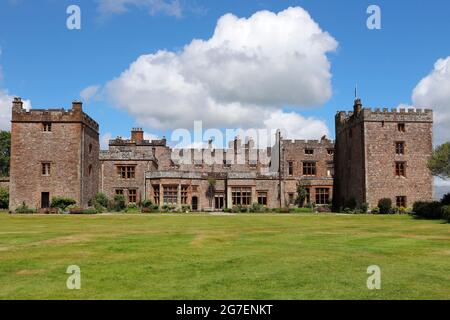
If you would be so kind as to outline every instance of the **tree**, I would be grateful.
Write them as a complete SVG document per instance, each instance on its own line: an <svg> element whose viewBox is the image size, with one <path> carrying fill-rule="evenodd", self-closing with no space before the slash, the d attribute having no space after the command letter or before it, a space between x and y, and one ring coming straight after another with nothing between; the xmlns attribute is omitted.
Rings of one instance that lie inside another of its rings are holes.
<svg viewBox="0 0 450 320"><path fill-rule="evenodd" d="M212 201L215 195L216 189L216 180L214 179L208 179L208 187L206 191L206 196L209 200L209 206L212 207Z"/></svg>
<svg viewBox="0 0 450 320"><path fill-rule="evenodd" d="M303 207L305 200L307 196L307 191L305 187L299 184L297 184L297 197L296 202L299 207Z"/></svg>
<svg viewBox="0 0 450 320"><path fill-rule="evenodd" d="M450 141L437 147L433 151L432 156L428 162L428 167L433 175L445 179L450 179Z"/></svg>
<svg viewBox="0 0 450 320"><path fill-rule="evenodd" d="M11 141L11 136L10 132L6 131L0 131L0 176L9 176L10 159Z"/></svg>

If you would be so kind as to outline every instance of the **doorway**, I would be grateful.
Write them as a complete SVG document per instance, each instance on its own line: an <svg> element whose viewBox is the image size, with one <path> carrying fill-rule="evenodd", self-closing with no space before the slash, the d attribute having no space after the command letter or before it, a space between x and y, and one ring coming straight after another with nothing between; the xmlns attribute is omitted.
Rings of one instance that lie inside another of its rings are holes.
<svg viewBox="0 0 450 320"><path fill-rule="evenodd" d="M197 211L198 209L198 198L197 196L193 196L192 199L192 209L193 211Z"/></svg>
<svg viewBox="0 0 450 320"><path fill-rule="evenodd" d="M50 207L50 201L49 192L42 192L41 195L41 208L45 209Z"/></svg>
<svg viewBox="0 0 450 320"><path fill-rule="evenodd" d="M224 207L224 195L222 194L217 194L219 195L215 195L215 209L218 210L222 210Z"/></svg>

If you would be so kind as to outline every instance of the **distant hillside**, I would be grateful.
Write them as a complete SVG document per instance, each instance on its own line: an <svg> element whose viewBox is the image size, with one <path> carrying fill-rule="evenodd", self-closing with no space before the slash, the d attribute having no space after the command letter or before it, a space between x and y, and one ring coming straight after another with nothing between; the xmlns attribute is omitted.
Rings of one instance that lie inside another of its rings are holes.
<svg viewBox="0 0 450 320"><path fill-rule="evenodd" d="M435 193L435 199L440 200L444 194L449 193L450 193L450 186L436 186L434 187Z"/></svg>

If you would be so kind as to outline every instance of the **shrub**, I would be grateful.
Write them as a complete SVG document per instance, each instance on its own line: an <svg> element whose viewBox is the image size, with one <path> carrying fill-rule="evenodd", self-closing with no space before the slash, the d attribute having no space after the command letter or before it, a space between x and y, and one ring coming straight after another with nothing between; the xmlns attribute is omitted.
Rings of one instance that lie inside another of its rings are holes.
<svg viewBox="0 0 450 320"><path fill-rule="evenodd" d="M371 213L374 214L379 214L380 212L380 211L379 207L375 207L371 209Z"/></svg>
<svg viewBox="0 0 450 320"><path fill-rule="evenodd" d="M262 213L266 211L266 208L262 205L258 203L253 203L253 205L249 208L249 212L256 213Z"/></svg>
<svg viewBox="0 0 450 320"><path fill-rule="evenodd" d="M24 201L22 204L22 205L17 208L16 208L15 212L21 214L27 214L36 213L36 210L28 207Z"/></svg>
<svg viewBox="0 0 450 320"><path fill-rule="evenodd" d="M68 206L76 204L76 202L74 199L62 197L53 197L50 206L52 208L58 208L62 210L65 210Z"/></svg>
<svg viewBox="0 0 450 320"><path fill-rule="evenodd" d="M154 205L153 204L151 200L144 200L143 202L142 200L141 207L144 208L150 208Z"/></svg>
<svg viewBox="0 0 450 320"><path fill-rule="evenodd" d="M362 203L360 207L360 212L363 213L367 213L368 211L368 204L366 203Z"/></svg>
<svg viewBox="0 0 450 320"><path fill-rule="evenodd" d="M447 206L442 206L441 211L442 218L448 221L449 223L450 221L450 205L445 205Z"/></svg>
<svg viewBox="0 0 450 320"><path fill-rule="evenodd" d="M224 208L223 211L225 213L231 213L232 211L232 209L228 208Z"/></svg>
<svg viewBox="0 0 450 320"><path fill-rule="evenodd" d="M69 211L70 214L82 214L84 213L84 209L79 207L72 207L74 208L70 208Z"/></svg>
<svg viewBox="0 0 450 320"><path fill-rule="evenodd" d="M112 206L112 208L115 212L119 212L125 209L125 197L122 195L115 195L114 198Z"/></svg>
<svg viewBox="0 0 450 320"><path fill-rule="evenodd" d="M191 210L191 206L189 205L182 205L181 209L183 213L184 212L190 212Z"/></svg>
<svg viewBox="0 0 450 320"><path fill-rule="evenodd" d="M422 202L418 201L420 202L415 202L413 206L413 211L416 216L427 219L441 219L442 217L441 207L441 203L436 201L430 202Z"/></svg>
<svg viewBox="0 0 450 320"><path fill-rule="evenodd" d="M384 199L380 199L378 203L379 211L380 214L387 214L391 213L392 204L392 200L388 198L382 198Z"/></svg>
<svg viewBox="0 0 450 320"><path fill-rule="evenodd" d="M448 194L445 194L441 200L441 205L446 206L450 205L450 193L446 193Z"/></svg>
<svg viewBox="0 0 450 320"><path fill-rule="evenodd" d="M5 188L0 188L0 209L8 209L9 205L9 190Z"/></svg>
<svg viewBox="0 0 450 320"><path fill-rule="evenodd" d="M83 210L83 214L88 214L93 215L91 214L96 214L98 213L96 209L91 207L92 208L90 208Z"/></svg>
<svg viewBox="0 0 450 320"><path fill-rule="evenodd" d="M97 193L94 198L92 202L94 202L91 204L95 206L95 204L99 205L102 207L107 208L108 206L109 200L107 196L103 193Z"/></svg>

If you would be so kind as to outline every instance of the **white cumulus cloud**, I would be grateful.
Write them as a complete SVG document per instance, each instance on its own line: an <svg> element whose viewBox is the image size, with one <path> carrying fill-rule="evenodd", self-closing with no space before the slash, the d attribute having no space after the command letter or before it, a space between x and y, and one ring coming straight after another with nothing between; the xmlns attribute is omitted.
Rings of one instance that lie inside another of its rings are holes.
<svg viewBox="0 0 450 320"><path fill-rule="evenodd" d="M434 64L434 68L431 73L421 80L415 88L412 95L413 105L419 107L426 107L434 110L434 133L435 143L439 144L450 140L450 56L444 59L440 59Z"/></svg>
<svg viewBox="0 0 450 320"><path fill-rule="evenodd" d="M94 85L87 87L80 92L80 97L84 102L88 102L93 98L95 97L98 92L100 88L101 87L97 85Z"/></svg>
<svg viewBox="0 0 450 320"><path fill-rule="evenodd" d="M304 134L310 138L314 133L319 136L328 133L325 122L315 119L306 119L294 112L284 113L282 107L289 106L295 108L318 106L327 101L332 95L330 65L327 54L337 48L337 41L321 28L303 8L295 7L276 13L261 10L248 18L239 18L231 14L226 14L219 19L212 37L207 40L195 39L178 52L162 50L155 53L141 56L135 61L118 77L105 85L105 96L116 106L127 110L143 126L159 129L176 128L192 128L194 120L203 120L203 126L223 128L264 128L276 125L287 127L293 135Z"/></svg>
<svg viewBox="0 0 450 320"><path fill-rule="evenodd" d="M9 93L5 90L0 89L0 130L10 130L10 126L12 107L12 102L14 97L8 94ZM31 101L29 100L23 100L23 104L25 109L29 110L31 107Z"/></svg>

